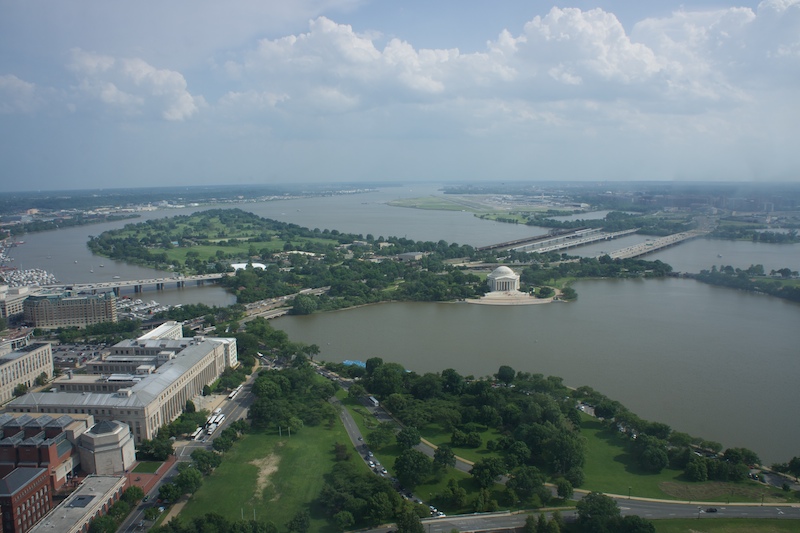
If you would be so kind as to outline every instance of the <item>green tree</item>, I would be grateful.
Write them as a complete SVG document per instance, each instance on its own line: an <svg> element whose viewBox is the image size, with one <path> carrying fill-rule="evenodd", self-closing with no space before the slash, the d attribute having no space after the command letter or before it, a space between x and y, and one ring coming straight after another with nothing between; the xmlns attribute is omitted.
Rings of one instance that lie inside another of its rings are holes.
<svg viewBox="0 0 800 533"><path fill-rule="evenodd" d="M144 492L143 489L136 485L132 485L127 489L124 492L122 496L122 500L127 502L132 505L134 505L141 501L144 496Z"/></svg>
<svg viewBox="0 0 800 533"><path fill-rule="evenodd" d="M516 375L516 371L510 366L503 365L500 366L498 371L495 375L496 378L507 385L512 383Z"/></svg>
<svg viewBox="0 0 800 533"><path fill-rule="evenodd" d="M402 449L410 449L419 444L421 440L421 436L419 430L415 427L409 426L404 428L397 433L395 437L398 444Z"/></svg>
<svg viewBox="0 0 800 533"><path fill-rule="evenodd" d="M196 468L205 475L210 474L213 470L221 464L222 458L219 454L203 449L197 449L192 452L191 457Z"/></svg>
<svg viewBox="0 0 800 533"><path fill-rule="evenodd" d="M530 466L522 466L514 469L506 485L515 492L522 501L528 501L537 496L541 499L537 503L542 504L546 503L549 498L549 492L544 486L544 477L537 468Z"/></svg>
<svg viewBox="0 0 800 533"><path fill-rule="evenodd" d="M391 518L394 513L394 508L391 500L386 492L378 492L368 499L368 507L370 510L370 517L376 522L381 523Z"/></svg>
<svg viewBox="0 0 800 533"><path fill-rule="evenodd" d="M537 533L537 519L533 514L528 514L526 517L524 526L523 527L523 533Z"/></svg>
<svg viewBox="0 0 800 533"><path fill-rule="evenodd" d="M620 511L615 501L610 497L604 494L596 492L591 492L577 503L578 523L582 531L589 533L612 533L617 530L614 527L620 517Z"/></svg>
<svg viewBox="0 0 800 533"><path fill-rule="evenodd" d="M794 456L787 464L788 472L795 476L796 480L800 477L800 457Z"/></svg>
<svg viewBox="0 0 800 533"><path fill-rule="evenodd" d="M186 402L184 410L185 413L195 413L196 411L196 407L192 400L188 399Z"/></svg>
<svg viewBox="0 0 800 533"><path fill-rule="evenodd" d="M299 510L286 525L288 531L295 533L307 533L310 526L310 513L306 510Z"/></svg>
<svg viewBox="0 0 800 533"><path fill-rule="evenodd" d="M379 425L376 430L369 433L366 438L367 443L372 449L379 450L391 443L394 436L395 428L394 424L388 422L384 422Z"/></svg>
<svg viewBox="0 0 800 533"><path fill-rule="evenodd" d="M109 515L95 517L91 522L89 528L89 533L115 533L117 529L117 522Z"/></svg>
<svg viewBox="0 0 800 533"><path fill-rule="evenodd" d="M193 494L202 485L203 479L202 473L197 469L191 466L183 469L175 478L175 484L183 494Z"/></svg>
<svg viewBox="0 0 800 533"><path fill-rule="evenodd" d="M157 519L160 513L159 509L156 507L150 507L146 509L144 513L145 519L153 521Z"/></svg>
<svg viewBox="0 0 800 533"><path fill-rule="evenodd" d="M232 440L222 436L218 436L212 443L212 449L219 452L224 453L228 451L232 448L233 444Z"/></svg>
<svg viewBox="0 0 800 533"><path fill-rule="evenodd" d="M506 468L503 460L497 457L487 457L475 462L470 473L481 488L488 488L495 482L496 478L505 473Z"/></svg>
<svg viewBox="0 0 800 533"><path fill-rule="evenodd" d="M27 393L28 391L28 387L27 385L23 383L18 383L20 384L17 384L13 391L14 396L18 397L23 395Z"/></svg>
<svg viewBox="0 0 800 533"><path fill-rule="evenodd" d="M366 389L362 385L358 383L353 383L349 388L348 393L348 397L353 399L360 400L366 395Z"/></svg>
<svg viewBox="0 0 800 533"><path fill-rule="evenodd" d="M450 468L455 467L456 461L455 455L451 447L446 444L441 444L434 452L433 463L435 467L443 469L450 467Z"/></svg>
<svg viewBox="0 0 800 533"><path fill-rule="evenodd" d="M556 482L557 494L560 499L566 500L572 498L574 492L572 484L568 480L564 478L559 478Z"/></svg>
<svg viewBox="0 0 800 533"><path fill-rule="evenodd" d="M314 297L306 295L297 295L294 299L292 310L292 314L303 315L308 315L313 313L317 308L317 302Z"/></svg>
<svg viewBox="0 0 800 533"><path fill-rule="evenodd" d="M348 530L355 524L355 520L352 513L348 511L344 510L337 513L332 517L334 522L339 530L344 531Z"/></svg>
<svg viewBox="0 0 800 533"><path fill-rule="evenodd" d="M164 484L159 487L159 498L165 501L170 502L174 502L181 496L181 492L175 483L170 482Z"/></svg>
<svg viewBox="0 0 800 533"><path fill-rule="evenodd" d="M400 454L395 461L394 465L395 475L402 484L410 488L417 486L430 474L432 462L426 455L421 452L414 449L407 449Z"/></svg>
<svg viewBox="0 0 800 533"><path fill-rule="evenodd" d="M422 524L418 515L410 509L404 509L397 519L397 527L398 525L397 533L425 533L425 529Z"/></svg>

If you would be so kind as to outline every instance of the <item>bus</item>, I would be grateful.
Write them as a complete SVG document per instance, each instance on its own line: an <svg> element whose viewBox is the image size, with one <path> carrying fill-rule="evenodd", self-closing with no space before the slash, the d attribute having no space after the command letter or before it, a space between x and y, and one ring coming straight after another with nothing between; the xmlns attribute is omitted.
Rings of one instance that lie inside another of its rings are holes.
<svg viewBox="0 0 800 533"><path fill-rule="evenodd" d="M220 414L213 417L212 423L210 424L219 426L223 420L224 420L225 416L224 414Z"/></svg>
<svg viewBox="0 0 800 533"><path fill-rule="evenodd" d="M374 407L378 407L379 405L379 401L373 396L369 396L368 400Z"/></svg>
<svg viewBox="0 0 800 533"><path fill-rule="evenodd" d="M217 428L217 425L213 423L208 427L207 431L207 435L209 435L209 436L213 434Z"/></svg>
<svg viewBox="0 0 800 533"><path fill-rule="evenodd" d="M198 427L194 432L190 434L190 440L197 440L197 438L201 435L202 431L202 427Z"/></svg>
<svg viewBox="0 0 800 533"><path fill-rule="evenodd" d="M242 384L241 384L237 387L229 394L228 399L231 400L235 398L242 389L244 385Z"/></svg>
<svg viewBox="0 0 800 533"><path fill-rule="evenodd" d="M208 426L212 424L215 417L215 415L211 415L207 420L205 426Z"/></svg>

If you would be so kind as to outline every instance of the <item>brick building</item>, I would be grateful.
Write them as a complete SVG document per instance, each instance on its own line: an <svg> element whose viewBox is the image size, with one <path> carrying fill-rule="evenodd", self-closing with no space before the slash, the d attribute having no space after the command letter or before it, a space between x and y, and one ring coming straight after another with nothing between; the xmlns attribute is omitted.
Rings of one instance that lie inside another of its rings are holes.
<svg viewBox="0 0 800 533"><path fill-rule="evenodd" d="M2 533L24 533L28 531L48 513L52 507L52 493L48 480L48 469L31 467L17 468L0 480L0 511L2 515Z"/></svg>

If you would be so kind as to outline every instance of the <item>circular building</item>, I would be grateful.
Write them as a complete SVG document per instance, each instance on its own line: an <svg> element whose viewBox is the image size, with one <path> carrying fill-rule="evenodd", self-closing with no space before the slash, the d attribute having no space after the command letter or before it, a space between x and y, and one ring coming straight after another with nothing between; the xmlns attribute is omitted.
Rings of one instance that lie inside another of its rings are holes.
<svg viewBox="0 0 800 533"><path fill-rule="evenodd" d="M490 291L495 292L514 292L519 290L519 284L520 276L508 267L506 266L500 266L487 276Z"/></svg>

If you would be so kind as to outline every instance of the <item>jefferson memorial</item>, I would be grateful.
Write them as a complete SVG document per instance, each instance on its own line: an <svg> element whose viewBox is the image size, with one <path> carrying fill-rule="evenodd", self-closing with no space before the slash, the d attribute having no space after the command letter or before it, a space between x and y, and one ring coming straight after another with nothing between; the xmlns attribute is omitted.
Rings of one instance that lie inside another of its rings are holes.
<svg viewBox="0 0 800 533"><path fill-rule="evenodd" d="M532 295L525 292L520 292L520 276L507 266L500 266L487 275L487 281L489 292L479 299L466 299L468 303L491 305L517 305L540 304L552 302L552 298L539 299Z"/></svg>
<svg viewBox="0 0 800 533"><path fill-rule="evenodd" d="M487 279L490 291L495 292L515 292L519 290L519 284L520 276L508 267L506 266L500 266L488 275Z"/></svg>

